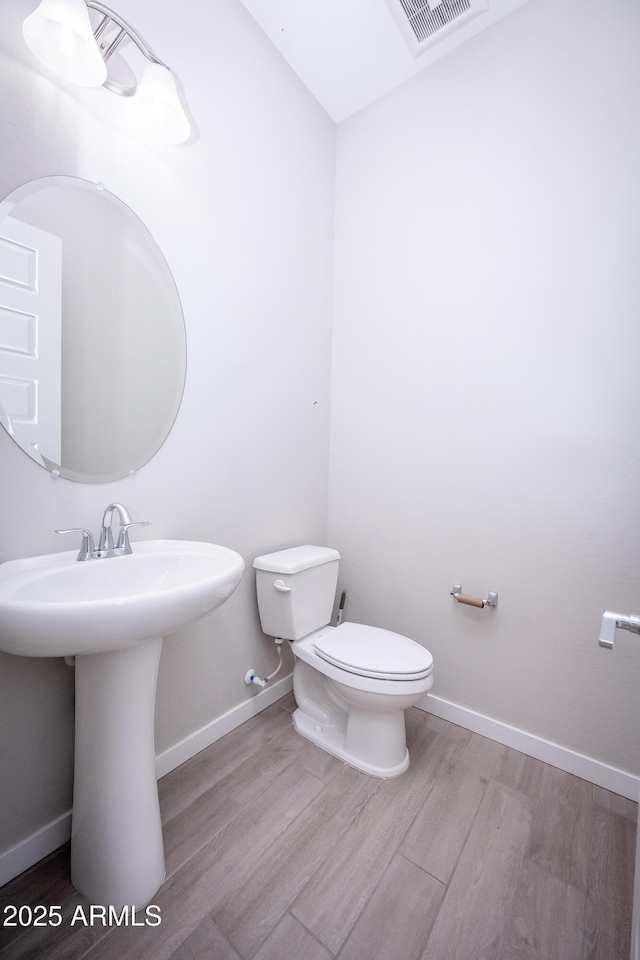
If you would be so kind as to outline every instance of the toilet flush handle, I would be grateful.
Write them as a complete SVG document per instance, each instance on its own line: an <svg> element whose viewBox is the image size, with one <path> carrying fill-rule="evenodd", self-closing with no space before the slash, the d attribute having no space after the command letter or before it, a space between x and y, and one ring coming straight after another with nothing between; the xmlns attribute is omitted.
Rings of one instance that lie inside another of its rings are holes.
<svg viewBox="0 0 640 960"><path fill-rule="evenodd" d="M280 592L286 593L291 591L292 587L286 584L284 580L279 578L275 580L273 584L274 588Z"/></svg>

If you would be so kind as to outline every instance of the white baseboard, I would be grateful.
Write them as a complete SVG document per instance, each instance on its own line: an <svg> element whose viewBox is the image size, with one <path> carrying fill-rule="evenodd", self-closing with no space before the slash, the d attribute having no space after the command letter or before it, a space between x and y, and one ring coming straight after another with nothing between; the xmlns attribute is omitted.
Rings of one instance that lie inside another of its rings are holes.
<svg viewBox="0 0 640 960"><path fill-rule="evenodd" d="M71 809L53 821L47 824L15 845L0 854L0 887L18 875L68 841L71 836Z"/></svg>
<svg viewBox="0 0 640 960"><path fill-rule="evenodd" d="M291 674L268 686L251 698L223 714L171 747L156 756L156 775L159 779L216 741L284 696L294 688Z"/></svg>
<svg viewBox="0 0 640 960"><path fill-rule="evenodd" d="M637 802L640 794L640 778L636 776L514 727L428 693L418 705L420 709L526 754L627 798Z"/></svg>
<svg viewBox="0 0 640 960"><path fill-rule="evenodd" d="M418 705L420 709L510 747L634 801L638 801L640 790L640 778L557 744L428 693ZM292 690L292 676L288 675L204 726L156 757L156 774L159 779L285 695ZM0 854L0 887L68 841L71 835L71 811L70 810Z"/></svg>
<svg viewBox="0 0 640 960"><path fill-rule="evenodd" d="M274 683L193 733L178 743L160 753L156 758L156 777L160 778L216 741L290 692L294 686L290 675ZM71 811L68 811L10 848L0 853L0 887L51 853L71 838Z"/></svg>

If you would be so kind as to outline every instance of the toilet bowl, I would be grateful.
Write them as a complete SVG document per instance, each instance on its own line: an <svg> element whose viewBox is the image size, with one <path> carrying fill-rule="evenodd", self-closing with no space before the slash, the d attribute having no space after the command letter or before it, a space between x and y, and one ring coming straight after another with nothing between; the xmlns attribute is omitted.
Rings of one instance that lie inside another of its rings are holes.
<svg viewBox="0 0 640 960"><path fill-rule="evenodd" d="M336 591L339 554L334 549L307 545L261 556L254 561L260 617L264 633L291 641L294 658L293 684L297 708L293 715L295 730L318 746L367 774L385 778L398 776L408 768L410 760L406 744L405 710L417 704L433 685L433 658L425 648L408 638L381 628L346 622L336 627L329 626Z"/></svg>

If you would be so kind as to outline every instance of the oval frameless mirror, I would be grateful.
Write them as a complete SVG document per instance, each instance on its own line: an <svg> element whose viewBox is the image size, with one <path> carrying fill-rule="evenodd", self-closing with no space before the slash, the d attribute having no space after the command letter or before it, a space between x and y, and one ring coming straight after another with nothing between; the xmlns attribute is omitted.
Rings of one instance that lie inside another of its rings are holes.
<svg viewBox="0 0 640 960"><path fill-rule="evenodd" d="M47 177L22 185L0 203L0 421L19 446L40 465L69 479L93 484L118 480L143 465L157 452L171 429L181 401L186 371L186 337L181 305L173 276L158 246L140 219L118 198L99 185L71 177Z"/></svg>

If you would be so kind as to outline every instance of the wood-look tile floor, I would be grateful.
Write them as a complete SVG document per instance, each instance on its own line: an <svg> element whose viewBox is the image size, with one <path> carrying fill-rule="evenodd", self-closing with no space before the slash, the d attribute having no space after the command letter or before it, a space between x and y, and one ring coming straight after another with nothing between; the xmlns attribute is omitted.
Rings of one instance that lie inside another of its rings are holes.
<svg viewBox="0 0 640 960"><path fill-rule="evenodd" d="M90 907L70 884L68 848L63 848L0 890L0 904L61 906L64 920L59 926L2 928L1 960L240 960L607 960L629 960L637 805L541 762L415 709L407 712L407 733L412 765L399 779L378 780L357 772L297 735L291 724L291 694L163 778L159 783L168 877L154 899L162 917L160 925L117 926L83 923Z"/></svg>

